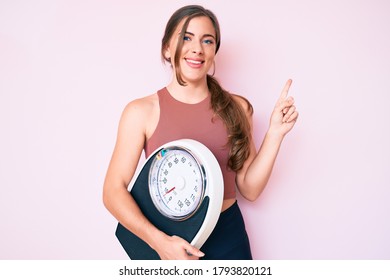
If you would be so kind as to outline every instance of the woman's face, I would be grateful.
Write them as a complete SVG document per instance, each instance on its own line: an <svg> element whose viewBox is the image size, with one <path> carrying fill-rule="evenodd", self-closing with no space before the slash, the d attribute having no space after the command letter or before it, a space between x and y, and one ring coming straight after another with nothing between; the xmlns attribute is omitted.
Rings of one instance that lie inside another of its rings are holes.
<svg viewBox="0 0 390 280"><path fill-rule="evenodd" d="M188 83L196 83L204 81L209 70L213 64L216 51L216 32L211 20L207 17L202 16L191 19L185 32L183 46L179 58L180 59L179 63L183 80ZM181 39L180 33L185 20L185 18L178 26L165 51L165 57L171 58L171 62L175 72L176 71L174 59L178 40Z"/></svg>

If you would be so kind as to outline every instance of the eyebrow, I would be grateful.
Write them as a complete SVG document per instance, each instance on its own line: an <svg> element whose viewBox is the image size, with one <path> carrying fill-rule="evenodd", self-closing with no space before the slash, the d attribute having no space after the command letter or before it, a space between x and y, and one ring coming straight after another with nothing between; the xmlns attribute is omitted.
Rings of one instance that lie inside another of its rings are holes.
<svg viewBox="0 0 390 280"><path fill-rule="evenodd" d="M211 37L215 39L213 40L216 40L215 36L211 34L205 34L201 37L203 38L204 37ZM186 31L185 34L189 34L190 35L195 36L195 34L191 32Z"/></svg>

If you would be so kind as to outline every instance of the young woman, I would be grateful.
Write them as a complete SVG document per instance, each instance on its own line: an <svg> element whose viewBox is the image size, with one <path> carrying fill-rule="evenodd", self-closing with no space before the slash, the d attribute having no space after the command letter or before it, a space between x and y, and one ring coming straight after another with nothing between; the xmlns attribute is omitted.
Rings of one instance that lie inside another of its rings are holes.
<svg viewBox="0 0 390 280"><path fill-rule="evenodd" d="M215 56L219 48L221 35L217 19L213 13L200 6L192 5L177 10L168 21L162 42L161 51L163 59L172 65L172 80L167 86L156 93L130 102L124 110L120 121L117 140L104 184L103 198L105 206L120 223L143 240L158 253L161 259L252 259L250 247L243 219L236 201L236 189L246 199L253 201L260 195L267 183L284 136L292 129L298 117L293 98L287 96L292 80L287 81L271 116L269 127L259 151L256 150L252 134L252 106L245 98L231 94L223 89L212 75L208 74L213 67ZM162 144L182 138L189 138L200 141L214 153L222 170L224 181L224 199L219 220L212 234L200 250L192 246L180 237L167 235L156 228L145 218L127 188L133 176L143 150L146 157Z"/></svg>

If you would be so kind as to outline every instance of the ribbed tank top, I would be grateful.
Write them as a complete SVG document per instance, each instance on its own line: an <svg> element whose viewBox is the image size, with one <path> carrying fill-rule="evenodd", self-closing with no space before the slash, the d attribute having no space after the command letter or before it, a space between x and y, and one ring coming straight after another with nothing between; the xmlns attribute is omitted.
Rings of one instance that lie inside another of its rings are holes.
<svg viewBox="0 0 390 280"><path fill-rule="evenodd" d="M155 130L151 137L146 141L144 149L147 158L151 153L162 145L168 142L184 138L196 140L202 143L209 148L216 158L221 168L224 181L224 199L236 198L235 178L237 174L228 168L228 159L229 149L226 143L228 138L227 130L222 120L218 117L214 117L214 113L211 107L209 96L200 102L195 104L189 104L181 102L172 97L166 87L157 92L159 100L160 114L159 121Z"/></svg>

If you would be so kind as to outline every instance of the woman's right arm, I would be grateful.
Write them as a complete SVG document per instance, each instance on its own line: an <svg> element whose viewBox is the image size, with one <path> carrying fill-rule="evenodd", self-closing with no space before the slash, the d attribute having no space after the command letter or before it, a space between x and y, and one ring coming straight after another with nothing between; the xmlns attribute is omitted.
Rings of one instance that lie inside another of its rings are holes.
<svg viewBox="0 0 390 280"><path fill-rule="evenodd" d="M169 236L157 229L154 225L150 223L142 213L137 204L127 189L127 187L135 172L143 149L146 136L147 129L154 111L153 98L148 97L136 100L128 104L124 110L119 125L117 139L112 157L107 172L103 189L103 201L105 206L116 219L125 227L143 240L152 248L157 251L161 259L195 259L202 256L201 252L183 239L175 236ZM192 254L194 256L189 256L186 251Z"/></svg>

